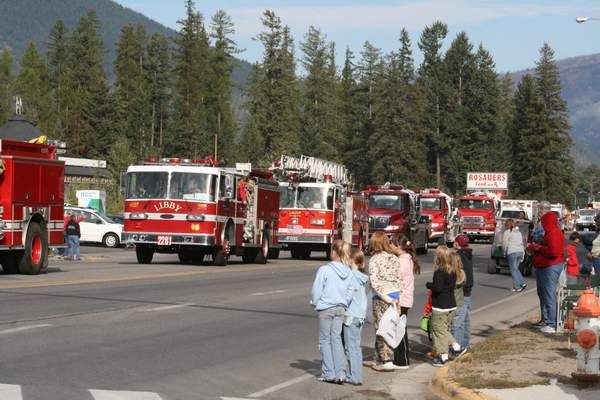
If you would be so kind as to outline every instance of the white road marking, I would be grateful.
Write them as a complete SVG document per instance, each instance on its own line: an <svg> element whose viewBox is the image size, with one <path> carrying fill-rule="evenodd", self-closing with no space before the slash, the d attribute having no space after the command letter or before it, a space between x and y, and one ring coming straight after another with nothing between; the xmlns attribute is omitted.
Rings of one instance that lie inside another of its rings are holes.
<svg viewBox="0 0 600 400"><path fill-rule="evenodd" d="M515 295L511 295L495 302L490 303L486 305L472 311L471 310L471 314L475 314L484 311L501 304L514 300L519 297L526 295L533 292L537 290L538 289L528 289L530 290L523 291Z"/></svg>
<svg viewBox="0 0 600 400"><path fill-rule="evenodd" d="M273 294L277 294L284 293L288 290L274 290L272 291L262 292L252 293L251 296L263 296Z"/></svg>
<svg viewBox="0 0 600 400"><path fill-rule="evenodd" d="M22 396L21 389L20 385L19 385L0 384L0 399L5 400L22 400Z"/></svg>
<svg viewBox="0 0 600 400"><path fill-rule="evenodd" d="M145 312L153 312L162 311L192 306L195 304L191 303L183 303L185 304L170 305L157 307L153 308L145 309L140 310L140 311Z"/></svg>
<svg viewBox="0 0 600 400"><path fill-rule="evenodd" d="M95 400L163 400L158 394L151 392L124 391L101 390L90 389L89 391Z"/></svg>
<svg viewBox="0 0 600 400"><path fill-rule="evenodd" d="M270 394L285 388L310 379L315 379L315 375L306 374L301 376L281 383L257 392L255 392L247 396L254 399L259 398L265 395Z"/></svg>
<svg viewBox="0 0 600 400"><path fill-rule="evenodd" d="M39 324L37 325L30 325L14 328L3 330L0 331L0 335L8 334L26 331L36 329L53 326L50 324Z"/></svg>

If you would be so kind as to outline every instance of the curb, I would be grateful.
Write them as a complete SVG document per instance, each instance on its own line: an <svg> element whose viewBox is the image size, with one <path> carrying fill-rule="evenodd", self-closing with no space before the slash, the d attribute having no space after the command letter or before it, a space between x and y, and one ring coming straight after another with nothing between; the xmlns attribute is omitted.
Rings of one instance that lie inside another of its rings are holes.
<svg viewBox="0 0 600 400"><path fill-rule="evenodd" d="M448 377L448 373L449 365L445 365L436 372L433 377L430 384L431 389L434 394L444 399L459 400L492 400L494 399L471 389L465 388L461 386Z"/></svg>

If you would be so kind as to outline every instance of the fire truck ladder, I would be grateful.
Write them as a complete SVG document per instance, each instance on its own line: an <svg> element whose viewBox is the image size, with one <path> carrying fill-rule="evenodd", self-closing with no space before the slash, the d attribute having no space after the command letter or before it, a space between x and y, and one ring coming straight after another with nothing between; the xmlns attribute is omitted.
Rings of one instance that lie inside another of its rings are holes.
<svg viewBox="0 0 600 400"><path fill-rule="evenodd" d="M340 164L324 160L318 158L301 155L300 157L281 155L280 168L285 171L296 172L302 174L302 176L314 179L319 182L325 181L327 176L331 176L332 182L344 185L349 184L348 173L346 167Z"/></svg>

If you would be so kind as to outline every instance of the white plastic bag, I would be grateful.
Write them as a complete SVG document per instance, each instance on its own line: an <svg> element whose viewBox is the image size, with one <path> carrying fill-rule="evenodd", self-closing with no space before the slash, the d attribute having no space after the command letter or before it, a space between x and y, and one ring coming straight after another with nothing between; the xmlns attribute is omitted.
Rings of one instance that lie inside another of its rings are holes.
<svg viewBox="0 0 600 400"><path fill-rule="evenodd" d="M399 315L396 305L392 303L382 316L381 320L379 322L379 326L376 334L382 337L389 346L395 349L401 342L404 336L406 328L406 315Z"/></svg>

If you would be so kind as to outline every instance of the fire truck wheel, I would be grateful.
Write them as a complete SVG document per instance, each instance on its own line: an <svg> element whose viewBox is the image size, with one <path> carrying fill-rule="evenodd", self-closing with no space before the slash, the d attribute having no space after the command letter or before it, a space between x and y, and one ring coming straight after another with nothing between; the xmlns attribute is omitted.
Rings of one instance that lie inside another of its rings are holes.
<svg viewBox="0 0 600 400"><path fill-rule="evenodd" d="M154 249L148 246L142 245L136 245L136 254L137 260L139 264L150 264L152 261L154 253Z"/></svg>
<svg viewBox="0 0 600 400"><path fill-rule="evenodd" d="M311 249L309 248L301 248L300 253L300 258L304 260L306 260L310 259L311 253Z"/></svg>
<svg viewBox="0 0 600 400"><path fill-rule="evenodd" d="M258 264L266 264L268 259L269 251L269 238L267 234L263 234L262 240L261 247L256 254L254 262Z"/></svg>
<svg viewBox="0 0 600 400"><path fill-rule="evenodd" d="M300 257L300 253L299 249L295 247L291 247L290 249L291 257L294 259L299 259Z"/></svg>
<svg viewBox="0 0 600 400"><path fill-rule="evenodd" d="M15 274L19 273L19 259L23 256L23 252L18 250L13 251L7 251L0 253L0 262L2 266L3 272L6 274Z"/></svg>
<svg viewBox="0 0 600 400"><path fill-rule="evenodd" d="M103 245L106 247L111 248L115 248L119 246L120 242L119 237L114 233L108 233L104 236L103 241Z"/></svg>
<svg viewBox="0 0 600 400"><path fill-rule="evenodd" d="M25 250L19 264L19 272L23 274L33 275L38 274L42 271L48 252L48 237L47 232L38 222L30 222L25 241Z"/></svg>

